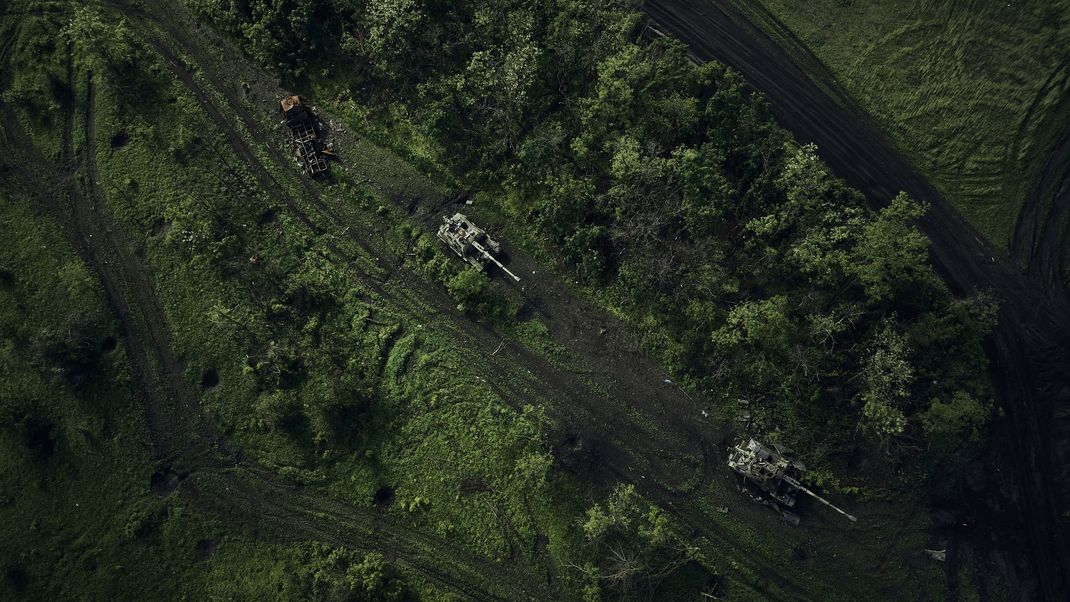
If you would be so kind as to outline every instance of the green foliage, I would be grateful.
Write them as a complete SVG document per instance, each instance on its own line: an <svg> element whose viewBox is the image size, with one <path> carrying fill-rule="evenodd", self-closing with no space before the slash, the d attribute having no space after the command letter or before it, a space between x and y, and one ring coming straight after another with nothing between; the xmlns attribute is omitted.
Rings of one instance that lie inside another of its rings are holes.
<svg viewBox="0 0 1070 602"><path fill-rule="evenodd" d="M886 446L896 437L926 436L919 419L931 398L948 398L958 387L986 403L989 397L979 359L984 327L953 298L927 264L927 241L912 226L925 209L902 194L875 214L819 160L814 146L797 146L773 123L763 98L747 91L740 77L715 63L692 66L681 43L643 39L633 3L453 3L447 8L391 0L358 4L318 3L316 10L330 10L338 30L321 38L355 66L344 83L365 105L396 108L401 97L410 122L438 145L440 160L471 182L502 190L512 222L534 224L530 237L555 246L581 282L599 287L601 297L642 329L648 343L668 366L727 405L746 398L760 427L777 433L818 460L848 448L859 424ZM446 286L462 310L484 315L507 315L480 273L457 270L425 235L414 243L421 270ZM274 16L201 6L216 22L233 29L280 23ZM934 353L940 345L958 345L961 357ZM282 46L304 29L300 21L280 38ZM941 325L924 333L917 324Z"/></svg>
<svg viewBox="0 0 1070 602"><path fill-rule="evenodd" d="M922 424L933 443L941 447L956 446L962 439L976 445L982 441L984 434L984 426L990 417L991 407L974 399L967 391L956 391L949 401L933 400L929 407L921 416Z"/></svg>
<svg viewBox="0 0 1070 602"><path fill-rule="evenodd" d="M883 439L904 433L906 419L901 408L908 396L915 377L914 370L909 362L905 339L893 330L891 324L886 324L876 335L869 354L865 359L861 374L866 387L861 394L863 405L862 412L863 424Z"/></svg>
<svg viewBox="0 0 1070 602"><path fill-rule="evenodd" d="M311 599L330 601L372 600L390 602L416 599L415 595L395 568L386 562L381 553L373 552L362 555L344 548L333 548L320 544L310 546L304 554L303 565L302 588Z"/></svg>
<svg viewBox="0 0 1070 602"><path fill-rule="evenodd" d="M132 34L125 20L121 19L117 22L108 21L96 7L86 6L76 6L69 22L61 33L69 43L84 51L81 56L85 57L92 66L109 69L119 72L132 66L136 55Z"/></svg>
<svg viewBox="0 0 1070 602"><path fill-rule="evenodd" d="M1070 4L1064 1L1030 0L1012 3L991 2L971 7L949 0L917 4L860 0L766 0L734 3L804 64L816 57L830 70L838 85L878 122L891 139L974 226L998 246L1009 245L1018 211L1036 179L1070 109L1065 100L1068 81L1059 49L1068 45Z"/></svg>
<svg viewBox="0 0 1070 602"><path fill-rule="evenodd" d="M618 485L605 502L590 507L581 525L586 542L591 548L592 559L583 567L586 582L584 598L594 600L612 598L637 599L657 599L659 588L684 566L695 562L696 548L686 541L663 511L642 498L632 485Z"/></svg>
<svg viewBox="0 0 1070 602"><path fill-rule="evenodd" d="M458 310L464 311L478 307L486 297L489 281L485 274L471 269L465 269L458 272L447 284L447 289L454 298L459 301Z"/></svg>

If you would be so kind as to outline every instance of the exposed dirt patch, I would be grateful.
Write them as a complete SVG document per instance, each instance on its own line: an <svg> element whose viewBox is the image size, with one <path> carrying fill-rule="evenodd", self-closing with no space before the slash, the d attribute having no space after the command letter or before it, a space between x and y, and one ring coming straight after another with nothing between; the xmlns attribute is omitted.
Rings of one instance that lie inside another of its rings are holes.
<svg viewBox="0 0 1070 602"><path fill-rule="evenodd" d="M205 370L202 376L200 384L202 389L207 390L214 388L219 385L220 381L219 375L217 369L211 369Z"/></svg>
<svg viewBox="0 0 1070 602"><path fill-rule="evenodd" d="M525 322L529 320L534 316L535 308L530 302L525 302L519 307L515 313L514 318L517 322Z"/></svg>
<svg viewBox="0 0 1070 602"><path fill-rule="evenodd" d="M395 492L393 488L387 485L383 485L375 493L373 497L373 502L376 507L384 510L390 507L395 502Z"/></svg>
<svg viewBox="0 0 1070 602"><path fill-rule="evenodd" d="M123 131L119 131L112 136L110 140L111 149L120 149L128 145L130 141L130 138L127 132Z"/></svg>
<svg viewBox="0 0 1070 602"><path fill-rule="evenodd" d="M171 221L160 217L153 222L150 228L150 232L152 236L157 237L161 236L170 231L173 225Z"/></svg>
<svg viewBox="0 0 1070 602"><path fill-rule="evenodd" d="M181 483L182 477L168 468L162 468L151 475L150 482L150 488L158 497L166 497L176 490Z"/></svg>
<svg viewBox="0 0 1070 602"><path fill-rule="evenodd" d="M100 350L102 354L107 354L115 351L117 347L117 339L113 336L107 336L102 342L100 346Z"/></svg>
<svg viewBox="0 0 1070 602"><path fill-rule="evenodd" d="M218 546L218 542L213 539L201 539L196 543L195 550L195 556L198 561L204 561L210 559L216 553Z"/></svg>
<svg viewBox="0 0 1070 602"><path fill-rule="evenodd" d="M792 559L795 563L805 565L814 555L817 551L815 544L812 542L804 542L795 545L792 549L791 556Z"/></svg>

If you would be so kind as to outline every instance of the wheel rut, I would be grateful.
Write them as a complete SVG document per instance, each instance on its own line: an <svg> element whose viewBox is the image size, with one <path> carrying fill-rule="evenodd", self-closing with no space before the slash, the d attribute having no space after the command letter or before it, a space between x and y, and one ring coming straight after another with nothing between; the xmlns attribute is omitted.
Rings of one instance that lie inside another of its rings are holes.
<svg viewBox="0 0 1070 602"><path fill-rule="evenodd" d="M754 88L766 95L779 122L803 142L817 142L823 159L876 207L884 206L900 189L931 206L918 228L931 240L930 253L936 267L956 292L994 291L1000 303L999 319L988 348L998 400L1006 415L1005 465L1014 476L1013 500L1002 506L1015 508L1013 518L1027 537L1026 553L1031 557L1034 585L1047 598L1056 599L1070 587L1070 535L1060 510L1070 507L1070 485L1066 460L1070 455L1070 416L1056 410L1070 404L1070 381L1063 368L1070 363L1070 309L1063 294L1052 289L1052 274L1059 273L1065 232L1051 214L1043 227L1054 229L1037 244L1049 257L1038 259L1046 276L1021 272L1014 261L988 244L940 195L887 140L878 127L852 103L828 71L808 53L798 57L778 44L747 17L754 6L741 10L731 0L650 0L642 6L649 20L661 30L687 43L694 54L705 60L717 59L739 71ZM1065 190L1065 178L1055 178L1045 189ZM1061 217L1066 198L1060 195L1053 204ZM781 24L777 35L791 36ZM804 48L797 40L787 45ZM983 507L984 499L972 502Z"/></svg>

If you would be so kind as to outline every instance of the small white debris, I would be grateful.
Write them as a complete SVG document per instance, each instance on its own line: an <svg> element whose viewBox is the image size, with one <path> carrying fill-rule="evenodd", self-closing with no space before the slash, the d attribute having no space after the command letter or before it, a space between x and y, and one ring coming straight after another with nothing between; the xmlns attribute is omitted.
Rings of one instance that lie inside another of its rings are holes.
<svg viewBox="0 0 1070 602"><path fill-rule="evenodd" d="M706 410L702 410L701 413L704 418L708 418L709 416L708 412Z"/></svg>
<svg viewBox="0 0 1070 602"><path fill-rule="evenodd" d="M672 383L671 379L664 379L664 383L668 383L670 384Z"/></svg>

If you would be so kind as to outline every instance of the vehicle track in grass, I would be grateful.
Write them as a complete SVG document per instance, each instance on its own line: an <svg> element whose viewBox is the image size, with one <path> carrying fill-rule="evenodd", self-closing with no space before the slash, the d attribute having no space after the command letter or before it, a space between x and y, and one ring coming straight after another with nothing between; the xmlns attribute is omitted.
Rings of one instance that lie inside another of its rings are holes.
<svg viewBox="0 0 1070 602"><path fill-rule="evenodd" d="M699 405L666 380L665 372L638 349L628 328L575 294L526 255L516 251L512 262L526 277L521 290L554 336L581 357L594 359L606 369L582 375L548 362L513 341L483 370L510 403L539 402L548 392L559 399L552 437L576 437L598 447L594 465L569 468L577 476L603 485L618 480L630 482L698 532L712 537L749 567L763 567L764 576L779 583L786 596L795 599L815 590L793 584L807 582L800 571L778 567L778 559L722 527L692 505L687 482L693 471L731 483L723 464L724 425L702 422ZM484 563L388 517L339 504L315 492L300 489L245 459L205 423L197 427L204 445L185 450L176 468L186 477L178 489L219 513L284 539L323 538L361 548L380 546L400 563L468 597L493 599L506 590L480 587L489 578L520 585L509 591L524 591L524 578L494 563ZM447 295L402 268L394 277L408 296L450 319L471 344L490 354L503 338L500 333L457 312ZM234 129L233 149L266 190L291 195L281 183L273 184L272 169L281 170L289 180L294 168L278 148L266 154L273 166L255 168L261 154ZM120 285L109 288L111 303L145 313L143 318L131 318L125 327L132 331L146 319L167 327L160 303L130 303L131 293ZM138 381L151 381L157 347L168 350L167 338L139 330L128 336L144 350L146 369ZM312 230L340 235L345 220L326 211L309 210L302 223ZM111 230L112 239L94 237L92 252L111 253L110 245L128 246L117 223L101 225L101 215L85 225ZM753 524L777 524L771 514L740 496L739 508L732 509ZM462 565L444 572L411 551L430 548L441 556L461 556ZM167 397L192 384L162 379L163 385L147 386L143 399L152 404L151 395ZM416 203L425 226L433 230L442 199L425 198ZM308 210L309 183L296 177L303 192L288 209L298 213ZM266 146L278 145L278 138L265 130L249 129ZM213 123L227 128L231 120L225 108L217 107ZM673 465L684 455L697 456L696 464L682 472ZM87 149L95 145L95 117L86 124ZM144 275L148 273L135 254L126 267ZM92 175L93 196L102 196L106 185ZM211 67L195 52L185 52L208 74ZM364 241L363 252L380 253L374 240ZM517 375L516 380L495 378L495 371ZM405 193L390 196L400 204L409 205ZM95 101L87 90L87 113L92 114ZM223 94L228 105L241 104L240 98ZM175 407L166 401L155 405L163 413ZM215 105L211 91L201 90L210 107ZM547 598L546 589L532 588L533 596ZM194 394L190 409L201 419ZM385 540L401 542L393 552ZM193 75L182 83L201 85ZM150 283L141 291L154 294Z"/></svg>
<svg viewBox="0 0 1070 602"><path fill-rule="evenodd" d="M172 356L164 312L147 277L147 271L112 217L98 188L99 178L95 164L95 94L91 79L86 85L83 165L77 163L73 149L73 106L63 128L64 149L61 164L54 165L34 150L11 111L0 103L5 119L0 138L0 146L5 152L5 164L19 188L36 197L40 207L63 225L81 258L100 278L108 301L121 323L137 396L144 407L157 459L184 479L225 466L228 477L222 488L211 486L200 489L201 500L217 500L234 492L259 487L270 492L254 513L247 507L238 507L228 516L283 533L323 534L324 540L360 549L385 548L390 558L445 588L471 599L502 600L517 592L526 593L533 599L546 597L547 591L511 568L474 557L375 510L317 501L299 488L245 460L231 462L226 459L234 454L226 441L215 436L210 427L201 423L197 399L181 376L181 365ZM303 514L286 510L290 499L302 500ZM374 527L368 536L358 528L362 521Z"/></svg>
<svg viewBox="0 0 1070 602"><path fill-rule="evenodd" d="M707 476L724 474L724 444L730 432L725 424L706 422L701 416L701 406L668 380L664 371L637 347L629 328L576 295L526 255L516 251L512 259L525 278L521 291L554 338L582 358L592 358L606 369L578 377L573 370L547 364L544 359L509 341L499 363L491 365L488 382L496 382L494 370L528 377L540 390L536 392L526 390L529 385L499 385L504 400L519 405L549 393L559 401L552 409L552 438L567 440L577 436L599 446L597 474L588 467L569 469L581 478L601 483L611 478L635 483L645 495L667 507L671 512L723 542L737 559L748 559L747 565L773 567L779 563L698 513L677 509L692 502L679 488L687 488L691 473L680 474L679 459L697 456L698 472ZM268 97L249 105L258 114L273 115L276 98L288 93L259 74L238 68L244 60L211 33L199 28L193 33L173 12L153 18L154 3L148 4L149 12L137 14L156 23L182 56L190 57L213 91L199 97L219 95L230 109L216 109L219 128L231 128L225 115L233 110L242 126L260 144L277 146L265 152L277 170L295 172L292 164L278 149L284 142L257 121L248 108L238 111L246 101L238 86L239 77L251 77L253 94L266 89ZM402 268L394 277L416 300L451 320L466 338L466 343L490 355L504 337L492 329L456 311L445 292ZM418 212L414 218L433 232L443 202L435 195L413 197L410 191L392 185L408 173L363 171L362 175L377 189L404 208ZM326 211L310 218L323 232L338 235L348 232L336 214ZM743 500L744 513L755 523L776 522L768 512ZM788 571L776 578L787 583L807 581L801 574ZM213 72L217 60L227 65L227 79ZM388 251L365 237L364 244L377 253ZM319 197L315 184L299 179L306 196L311 186ZM367 148L348 138L349 148ZM234 137L243 145L252 143L238 135ZM255 158L262 153L250 151L242 155ZM766 568L763 573L771 577L776 569ZM350 236L369 236L365 233L350 232Z"/></svg>
<svg viewBox="0 0 1070 602"><path fill-rule="evenodd" d="M693 54L704 60L716 59L741 72L750 84L769 99L776 119L802 142L817 142L822 158L876 207L882 207L901 189L932 207L918 227L930 238L933 263L957 293L968 294L980 289L994 291L1000 304L999 321L987 345L998 398L1007 420L1000 430L1007 455L1000 463L1013 477L1014 490L1010 504L1015 513L985 507L989 501L1002 506L1001 495L992 488L963 496L985 495L968 511L1000 518L1023 529L1034 575L1033 593L1055 600L1069 587L1070 559L1066 519L1059 517L1070 501L1070 481L1067 477L1070 440L1070 382L1064 366L1070 365L1070 311L1063 294L1053 288L1051 274L1059 274L1066 238L1057 215L1048 215L1036 254L1039 267L1023 275L1014 262L987 243L889 143L884 135L839 86L832 74L775 18L752 3L742 10L727 0L685 2L678 0L652 0L643 4L647 16L660 29L688 44ZM1062 167L1044 171L1055 175L1050 184L1037 184L1042 190L1066 190ZM1052 204L1060 216L1067 199L1062 192ZM762 27L777 31L776 41ZM1054 155L1065 152L1061 142Z"/></svg>
<svg viewBox="0 0 1070 602"><path fill-rule="evenodd" d="M1070 75L1070 62L1064 62L1052 71L1038 90L1018 125L1012 142L1007 148L1004 159L1004 171L1008 173L1014 170L1028 170L1032 168L1040 168L1035 176L1034 188L1020 193L1025 195L1025 201L1017 217L1010 247L1011 255L1017 258L1021 265L1028 268L1038 256L1037 252L1042 229L1046 223L1048 214L1044 213L1043 190L1040 186L1059 154L1058 148L1065 145L1067 124L1065 116L1070 115L1070 97L1063 97L1054 109L1048 109L1044 115L1039 114L1045 98L1059 90L1067 87L1067 79ZM1038 132L1055 129L1060 132L1053 142L1054 146L1043 165L1030 165L1028 160L1036 158L1036 152L1024 160L1020 158L1021 150L1031 132L1030 125L1036 118L1042 121L1031 131ZM1019 194L1017 190L1007 190L1007 194ZM1048 206L1048 213L1053 208Z"/></svg>

